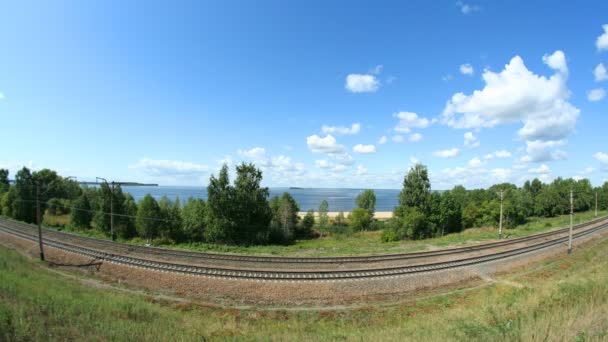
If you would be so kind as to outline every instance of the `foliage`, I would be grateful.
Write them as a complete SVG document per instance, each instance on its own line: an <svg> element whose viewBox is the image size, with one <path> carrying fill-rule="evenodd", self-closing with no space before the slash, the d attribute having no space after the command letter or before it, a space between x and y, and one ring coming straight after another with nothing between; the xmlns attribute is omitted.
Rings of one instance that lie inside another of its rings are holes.
<svg viewBox="0 0 608 342"><path fill-rule="evenodd" d="M349 215L348 219L350 227L355 231L366 230L370 228L372 221L372 217L370 213L369 209L363 208L355 208Z"/></svg>
<svg viewBox="0 0 608 342"><path fill-rule="evenodd" d="M370 217L374 217L376 202L376 196L374 191L370 189L366 189L360 194L356 197L356 203L358 208L364 209L368 211Z"/></svg>
<svg viewBox="0 0 608 342"><path fill-rule="evenodd" d="M319 206L319 211L318 209L319 217L319 224L320 228L326 228L328 225L330 221L329 220L328 214L329 208L328 202L326 200L322 200Z"/></svg>
<svg viewBox="0 0 608 342"><path fill-rule="evenodd" d="M301 222L300 228L298 232L300 236L304 236L305 237L310 235L312 231L312 229L315 223L314 211L312 210L308 210Z"/></svg>
<svg viewBox="0 0 608 342"><path fill-rule="evenodd" d="M206 204L204 200L190 197L186 202L182 210L183 233L187 241L203 241L205 226L205 220Z"/></svg>
<svg viewBox="0 0 608 342"><path fill-rule="evenodd" d="M403 181L403 188L399 197L399 205L396 209L395 213L399 216L402 216L406 208L416 208L420 213L428 214L430 210L431 192L431 186L426 166L421 164L417 164L409 170Z"/></svg>
<svg viewBox="0 0 608 342"><path fill-rule="evenodd" d="M10 185L8 180L9 172L7 169L0 169L0 195L8 191Z"/></svg>
<svg viewBox="0 0 608 342"><path fill-rule="evenodd" d="M135 222L139 236L143 237L149 240L158 236L162 221L162 216L160 208L156 200L151 195L147 194L139 203Z"/></svg>
<svg viewBox="0 0 608 342"><path fill-rule="evenodd" d="M73 203L74 208L78 208L71 211L71 224L78 228L85 229L89 229L90 225L93 215L91 211L91 207L90 202L86 193L84 193L76 199Z"/></svg>
<svg viewBox="0 0 608 342"><path fill-rule="evenodd" d="M272 214L272 218L270 224L270 238L272 242L283 243L291 242L295 237L296 233L296 229L299 219L298 215L299 207L294 198L289 193L284 192L281 197L276 196L271 200L269 205Z"/></svg>

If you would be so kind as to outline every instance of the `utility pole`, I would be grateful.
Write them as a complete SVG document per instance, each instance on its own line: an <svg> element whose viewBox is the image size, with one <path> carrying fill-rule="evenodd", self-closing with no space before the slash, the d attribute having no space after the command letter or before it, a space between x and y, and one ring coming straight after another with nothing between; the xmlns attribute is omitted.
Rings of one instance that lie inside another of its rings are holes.
<svg viewBox="0 0 608 342"><path fill-rule="evenodd" d="M571 254L572 248L572 242L573 222L573 213L574 209L573 202L573 190L571 190L570 193L570 224L569 231L568 250L568 254Z"/></svg>
<svg viewBox="0 0 608 342"><path fill-rule="evenodd" d="M499 228L499 239L502 239L502 235L503 217L503 196L504 192L501 188L500 193L500 209Z"/></svg>
<svg viewBox="0 0 608 342"><path fill-rule="evenodd" d="M41 225L41 218L40 197L40 184L37 180L36 183L36 198L37 208L36 208L38 231L39 246L39 250L40 260L43 261L45 260L43 248L42 232Z"/></svg>

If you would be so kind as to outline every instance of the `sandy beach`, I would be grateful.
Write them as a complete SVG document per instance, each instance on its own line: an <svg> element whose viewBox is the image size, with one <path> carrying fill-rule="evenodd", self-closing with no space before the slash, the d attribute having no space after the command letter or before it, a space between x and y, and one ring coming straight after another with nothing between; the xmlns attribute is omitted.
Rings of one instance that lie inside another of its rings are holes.
<svg viewBox="0 0 608 342"><path fill-rule="evenodd" d="M387 219L391 218L393 213L390 211L378 211L374 213L374 218L379 219ZM328 212L328 217L333 218L337 216L339 212ZM305 213L307 212L300 212L297 214L301 217L302 217L307 214ZM344 216L347 217L349 213L350 212L344 212ZM318 217L318 213L319 212L315 211L315 217Z"/></svg>

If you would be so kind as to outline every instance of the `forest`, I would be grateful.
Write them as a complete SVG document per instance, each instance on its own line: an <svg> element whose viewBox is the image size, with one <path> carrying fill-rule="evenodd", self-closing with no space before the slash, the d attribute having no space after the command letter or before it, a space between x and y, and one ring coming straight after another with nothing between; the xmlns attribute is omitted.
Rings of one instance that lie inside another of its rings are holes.
<svg viewBox="0 0 608 342"><path fill-rule="evenodd" d="M330 209L327 201L321 201L317 213L311 210L299 218L299 205L288 192L269 199L269 189L261 186L263 174L255 165L243 163L235 167L236 175L231 183L228 166L224 165L217 175L212 175L207 186L208 199L190 198L184 201L163 197L158 200L148 194L138 202L118 186L112 187L106 182L90 187L84 186L73 179L62 177L52 170L44 169L33 172L24 167L15 174L13 182L9 182L9 170L0 169L0 212L2 216L30 223L37 223L45 215L70 217L66 224L71 230L80 231L94 230L113 238L127 239L138 237L147 241L161 240L173 243L198 242L233 245L289 244L298 239L309 239L342 231L382 230L381 241L416 240L441 236L474 227L498 227L502 192L503 224L507 230L524 223L531 217L550 217L570 213L570 191L574 194L573 208L576 213L595 209L597 195L598 210L608 209L608 181L595 189L588 179L556 179L549 183L544 183L537 179L527 181L520 187L510 183L495 184L487 189L467 189L459 185L444 191L432 191L427 168L420 164L413 166L404 176L398 204L394 209L392 218L385 221L374 219L376 197L373 189L362 191L355 200L356 207L349 213L339 213L334 219L327 216ZM36 216L39 202L41 218Z"/></svg>

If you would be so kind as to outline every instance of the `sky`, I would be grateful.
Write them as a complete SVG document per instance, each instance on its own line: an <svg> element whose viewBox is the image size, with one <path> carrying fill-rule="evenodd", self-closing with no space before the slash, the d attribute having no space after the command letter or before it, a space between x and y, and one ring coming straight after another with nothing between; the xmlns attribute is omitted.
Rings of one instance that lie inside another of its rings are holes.
<svg viewBox="0 0 608 342"><path fill-rule="evenodd" d="M0 3L0 166L14 172L24 165L35 170L47 167L77 179L153 182L163 185L205 185L224 162L233 169L240 161L253 162L263 170L265 186L400 188L406 171L418 161L428 167L433 189L448 189L460 183L468 188L486 187L499 182L521 183L536 177L547 183L557 177L589 178L595 186L608 180L608 98L608 1L282 1L25 1Z"/></svg>

